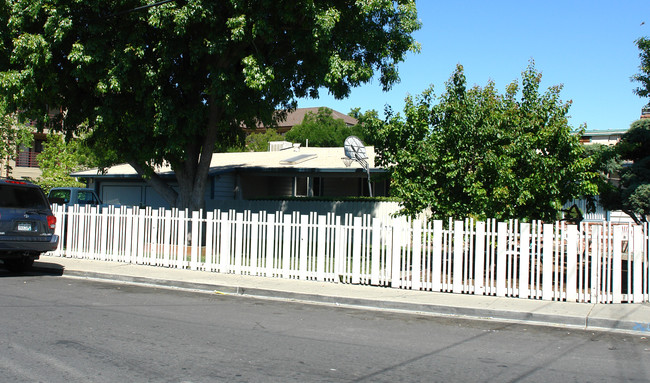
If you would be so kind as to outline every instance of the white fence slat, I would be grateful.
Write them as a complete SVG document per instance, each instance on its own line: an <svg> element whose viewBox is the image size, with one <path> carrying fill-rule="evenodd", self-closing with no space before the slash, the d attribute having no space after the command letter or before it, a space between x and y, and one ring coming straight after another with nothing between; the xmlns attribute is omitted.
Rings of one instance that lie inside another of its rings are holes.
<svg viewBox="0 0 650 383"><path fill-rule="evenodd" d="M191 235L190 266L190 270L198 270L199 266L199 249L201 249L201 245L199 241L200 227L201 224L200 219L200 211L193 211L191 217Z"/></svg>
<svg viewBox="0 0 650 383"><path fill-rule="evenodd" d="M589 251L589 258L591 265L591 274L589 287L590 291L590 302L595 303L599 302L600 292L600 282L601 280L599 271L600 269L600 226L594 225L591 229L591 241L586 243L591 244Z"/></svg>
<svg viewBox="0 0 650 383"><path fill-rule="evenodd" d="M392 222L393 229L392 238L392 247L391 262L392 266L391 281L391 287L396 288L402 287L401 272L402 240L401 242L402 234L402 224L403 220L398 218L394 218Z"/></svg>
<svg viewBox="0 0 650 383"><path fill-rule="evenodd" d="M233 272L238 275L242 274L243 245L244 234L243 232L244 226L244 217L243 213L239 212L235 214L234 228L235 230L232 237L234 240L234 267Z"/></svg>
<svg viewBox="0 0 650 383"><path fill-rule="evenodd" d="M612 280L612 286L613 290L612 303L622 303L622 251L623 228L619 226L614 227L613 240L613 256L612 260L613 264L612 269L613 273Z"/></svg>
<svg viewBox="0 0 650 383"><path fill-rule="evenodd" d="M282 252L282 278L289 278L291 273L291 262L291 232L292 228L291 215L289 214L285 214L282 224L283 235Z"/></svg>
<svg viewBox="0 0 650 383"><path fill-rule="evenodd" d="M475 243L475 250L474 254L475 270L474 276L475 284L475 294L480 295L485 294L485 279L484 275L485 263L485 222L476 222Z"/></svg>
<svg viewBox="0 0 650 383"><path fill-rule="evenodd" d="M518 287L518 296L521 298L528 298L530 295L529 283L530 267L530 231L531 225L528 223L522 223L520 226L520 239L519 243L520 259L520 267Z"/></svg>
<svg viewBox="0 0 650 383"><path fill-rule="evenodd" d="M442 271L443 231L442 220L435 220L433 223L432 256L432 290L437 292L442 291L442 281L441 277Z"/></svg>
<svg viewBox="0 0 650 383"><path fill-rule="evenodd" d="M220 272L225 273L230 273L230 256L231 234L231 223L227 212L221 212L221 223L220 248L216 249L219 255L219 268Z"/></svg>
<svg viewBox="0 0 650 383"><path fill-rule="evenodd" d="M507 253L507 239L508 235L507 230L507 223L503 222L498 222L497 227L497 249L496 260L497 264L496 279L497 283L496 288L496 295L500 297L505 297L507 293L507 273L506 269Z"/></svg>
<svg viewBox="0 0 650 383"><path fill-rule="evenodd" d="M215 211L206 211L206 243L204 267L206 271L213 271L213 247L215 234L214 231L215 222L214 217Z"/></svg>
<svg viewBox="0 0 650 383"><path fill-rule="evenodd" d="M299 280L307 280L308 270L308 229L310 224L308 215L300 215L297 217L299 220L299 224L297 228L299 231L299 250L298 257L299 263Z"/></svg>
<svg viewBox="0 0 650 383"><path fill-rule="evenodd" d="M463 293L463 280L462 276L463 272L463 261L464 239L463 221L455 221L454 224L453 249L453 257L452 280L452 291L455 293Z"/></svg>
<svg viewBox="0 0 650 383"><path fill-rule="evenodd" d="M265 275L268 277L274 275L274 260L276 252L276 235L275 237L276 230L276 226L275 215L267 214L265 223L266 239L267 239L265 253Z"/></svg>
<svg viewBox="0 0 650 383"><path fill-rule="evenodd" d="M100 225L101 229L100 234L101 238L100 249L100 260L106 260L107 254L107 248L109 235L108 226L108 208L100 208L101 219L101 223Z"/></svg>
<svg viewBox="0 0 650 383"><path fill-rule="evenodd" d="M411 277L411 289L415 290L419 290L423 287L421 283L422 279L421 273L422 273L421 263L422 251L422 221L418 220L414 220L412 223L413 227L413 234L412 238L413 244L412 252L413 256L412 258Z"/></svg>
<svg viewBox="0 0 650 383"><path fill-rule="evenodd" d="M63 210L66 217L66 228L65 233L63 233L64 240L65 246L65 251L63 252L65 257L72 257L72 234L74 226L74 217L72 213L72 207L67 206L63 206Z"/></svg>
<svg viewBox="0 0 650 383"><path fill-rule="evenodd" d="M566 245L567 250L566 255L566 301L574 302L578 300L578 293L577 289L578 277L578 267L577 263L578 249L578 227L575 225L569 225L568 227Z"/></svg>
<svg viewBox="0 0 650 383"><path fill-rule="evenodd" d="M145 219L146 209L140 209L138 213L137 220L138 227L133 229L136 239L137 237L136 253L134 257L137 264L143 264L145 263L143 251L143 247L145 238L146 230L145 223Z"/></svg>
<svg viewBox="0 0 650 383"><path fill-rule="evenodd" d="M250 227L251 227L250 240L250 275L259 275L259 266L260 261L259 246L259 238L260 230L261 226L259 220L259 213L251 214Z"/></svg>
<svg viewBox="0 0 650 383"><path fill-rule="evenodd" d="M171 244L171 232L172 224L171 220L172 216L172 210L166 210L164 216L163 253L163 261L162 265L165 267L170 267L171 263L170 264Z"/></svg>
<svg viewBox="0 0 650 383"><path fill-rule="evenodd" d="M371 247L372 245L371 254L371 284L376 286L380 284L380 272L381 254L380 250L381 244L381 222L379 218L374 217L372 220L372 238Z"/></svg>
<svg viewBox="0 0 650 383"><path fill-rule="evenodd" d="M633 274L633 294L628 293L628 298L631 294L633 296L631 300L635 303L639 303L643 301L643 293L642 286L643 276L642 272L643 268L643 239L642 226L635 226L630 236L632 241L632 246L630 246L630 258L634 261L632 262ZM628 270L628 273L632 274L632 270Z"/></svg>
<svg viewBox="0 0 650 383"><path fill-rule="evenodd" d="M319 215L317 223L318 228L317 235L317 248L316 277L317 281L321 282L325 281L325 261L327 257L326 249L327 217L324 215Z"/></svg>
<svg viewBox="0 0 650 383"><path fill-rule="evenodd" d="M554 241L553 224L543 224L542 261L542 300L553 300L553 276L554 254L553 255L554 247Z"/></svg>
<svg viewBox="0 0 650 383"><path fill-rule="evenodd" d="M362 225L362 217L353 217L353 229L352 233L353 237L352 258L352 275L351 284L360 284L361 264L361 251L362 233L361 229Z"/></svg>

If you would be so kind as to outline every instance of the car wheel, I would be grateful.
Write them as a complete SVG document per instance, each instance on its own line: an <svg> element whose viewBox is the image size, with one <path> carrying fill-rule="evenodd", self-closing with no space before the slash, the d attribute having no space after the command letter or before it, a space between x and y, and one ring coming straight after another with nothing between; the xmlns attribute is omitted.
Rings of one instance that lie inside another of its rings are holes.
<svg viewBox="0 0 650 383"><path fill-rule="evenodd" d="M17 259L5 260L4 262L7 269L12 272L20 272L25 271L29 269L33 266L34 259L27 257Z"/></svg>

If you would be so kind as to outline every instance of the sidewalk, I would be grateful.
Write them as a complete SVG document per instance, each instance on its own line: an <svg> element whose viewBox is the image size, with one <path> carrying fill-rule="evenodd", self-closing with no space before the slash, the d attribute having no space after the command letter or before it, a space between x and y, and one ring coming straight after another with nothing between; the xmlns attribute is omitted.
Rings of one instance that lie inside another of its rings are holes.
<svg viewBox="0 0 650 383"><path fill-rule="evenodd" d="M618 331L650 336L650 304L594 304L559 302L432 292L365 286L214 273L121 263L45 256L33 264L35 269L61 272L63 276L78 277L147 284L156 286L187 289L254 297L292 300L316 303L387 310L403 311L433 315L454 316L478 319L516 322L595 330Z"/></svg>

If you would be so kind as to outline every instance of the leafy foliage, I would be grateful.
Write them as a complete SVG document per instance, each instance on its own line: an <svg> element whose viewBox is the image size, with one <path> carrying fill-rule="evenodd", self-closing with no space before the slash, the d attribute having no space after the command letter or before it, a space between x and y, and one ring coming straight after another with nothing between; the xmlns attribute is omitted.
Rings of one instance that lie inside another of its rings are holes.
<svg viewBox="0 0 650 383"><path fill-rule="evenodd" d="M43 188L46 193L53 187L61 187L65 186L76 187L83 187L85 184L70 176L70 173L84 169L92 165L93 161L92 156L88 148L84 146L82 141L78 139L73 139L67 142L61 134L49 134L43 150L38 156L39 166L42 171L42 176L37 179L36 183Z"/></svg>
<svg viewBox="0 0 650 383"><path fill-rule="evenodd" d="M252 133L246 137L245 141L246 143L246 150L256 152L264 152L269 150L269 142L274 141L283 141L285 138L274 129L268 129L262 133Z"/></svg>
<svg viewBox="0 0 650 383"><path fill-rule="evenodd" d="M543 95L539 93L541 77L532 64L522 74L522 87L516 81L510 84L503 95L497 92L493 83L468 89L462 66L458 66L446 84L446 92L436 99L432 87L415 99L407 97L403 117L388 108L385 123L373 118L368 120L366 129L374 134L366 140L375 145L378 156L377 161L392 171L391 192L403 199L403 213L413 216L429 208L434 217L465 217L506 219L510 218L556 220L564 203L572 198L596 194L595 172L589 171L591 160L583 154L584 149L568 124L567 115L570 103L563 103L559 97L561 86L550 87Z"/></svg>
<svg viewBox="0 0 650 383"><path fill-rule="evenodd" d="M310 112L306 114L301 124L292 127L285 135L285 139L291 142L300 143L304 146L308 142L309 146L318 147L335 147L342 146L345 139L349 136L354 134L354 130L350 127L341 119L337 119L333 117L331 108L320 108L316 114Z"/></svg>
<svg viewBox="0 0 650 383"><path fill-rule="evenodd" d="M8 175L11 176L11 166L4 160L8 158L15 158L21 147L21 146L28 147L32 145L34 140L33 132L33 128L25 124L20 123L17 118L17 113L6 113L5 109L0 104L0 163L4 164L4 169L0 168L0 176Z"/></svg>
<svg viewBox="0 0 650 383"><path fill-rule="evenodd" d="M640 83L640 86L633 91L641 97L650 97L650 39L644 37L636 40L636 44L639 50L640 50L639 57L641 61L639 68L640 72L632 77L632 80Z"/></svg>
<svg viewBox="0 0 650 383"><path fill-rule="evenodd" d="M0 3L0 96L9 103L10 110L22 110L31 119L48 120L47 105L64 106L65 112L55 117L64 121L65 130L87 125L92 132L89 142L96 150L109 152L102 165L107 166L117 161L127 161L174 207L197 209L202 206L212 154L216 150L224 150L242 138L241 126L272 125L275 109L291 109L301 97L317 97L319 88L324 88L338 98L346 98L351 88L367 82L377 73L382 87L388 90L398 79L397 65L408 52L420 49L411 34L420 27L414 0L375 1L329 0L315 2L306 0L217 1L199 0L169 2L140 9L142 2L134 0L16 0ZM155 166L169 162L175 173L178 188L174 188L154 173Z"/></svg>
<svg viewBox="0 0 650 383"><path fill-rule="evenodd" d="M617 166L612 169L612 174L619 173L620 179L616 182L610 182L601 193L601 202L607 209L624 211L638 223L650 220L650 120L643 119L634 122L618 143L613 149L618 159Z"/></svg>

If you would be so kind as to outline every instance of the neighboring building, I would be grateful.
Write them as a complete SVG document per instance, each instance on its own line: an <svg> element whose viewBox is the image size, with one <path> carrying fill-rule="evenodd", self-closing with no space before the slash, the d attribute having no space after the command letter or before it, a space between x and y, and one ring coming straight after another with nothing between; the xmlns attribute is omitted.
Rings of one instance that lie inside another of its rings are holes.
<svg viewBox="0 0 650 383"><path fill-rule="evenodd" d="M283 134L289 131L293 126L301 124L303 121L305 116L309 113L317 114L320 108L318 107L311 107L309 108L298 108L292 112L288 113L285 119L277 122L277 133ZM357 119L334 110L332 110L332 116L336 119L341 119L349 126L353 126L358 123ZM264 132L267 128L261 125L254 130L248 129L249 132Z"/></svg>
<svg viewBox="0 0 650 383"><path fill-rule="evenodd" d="M38 163L37 157L43 150L43 145L47 139L47 134L56 126L49 122L40 128L32 121L30 125L34 130L33 134L34 138L33 144L29 147L21 147L15 156L7 158L0 158L0 176L5 177L10 177L16 179L35 179L40 177L42 173ZM62 108L50 108L48 114L52 118L62 113ZM9 173L7 165L12 169Z"/></svg>
<svg viewBox="0 0 650 383"><path fill-rule="evenodd" d="M352 163L350 167L346 167L342 159L344 155L343 148L292 148L284 150L264 152L214 153L205 197L206 209L213 209L217 201L316 196L331 197L368 196L367 174L359 163ZM169 207L160 195L143 181L130 165L123 164L109 168L103 173L96 169L72 173L73 177L85 178L89 187L96 190L101 200L106 204L150 206L155 207ZM388 180L373 182L373 196L385 196L388 192ZM374 150L370 146L367 151L371 175L384 173L384 169L374 168ZM173 178L173 171L168 167L158 169L157 173L164 178Z"/></svg>
<svg viewBox="0 0 650 383"><path fill-rule="evenodd" d="M37 156L43 151L43 144L46 140L46 134L35 132L34 135L34 140L31 147L22 147L19 151L16 156L2 159L0 159L0 169L2 169L1 177L9 177L17 179L35 179L41 176L42 172L38 165ZM11 171L8 170L10 166Z"/></svg>
<svg viewBox="0 0 650 383"><path fill-rule="evenodd" d="M584 144L600 144L610 146L614 145L620 140L623 135L627 130L601 130L599 131L585 131L580 138L580 142Z"/></svg>

